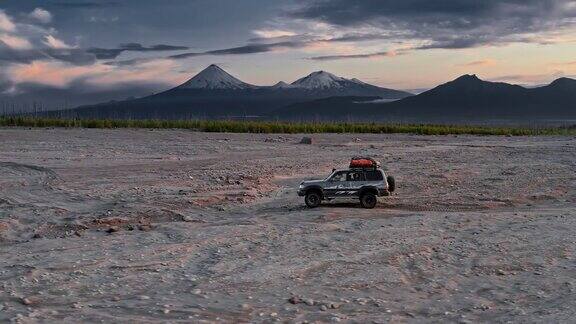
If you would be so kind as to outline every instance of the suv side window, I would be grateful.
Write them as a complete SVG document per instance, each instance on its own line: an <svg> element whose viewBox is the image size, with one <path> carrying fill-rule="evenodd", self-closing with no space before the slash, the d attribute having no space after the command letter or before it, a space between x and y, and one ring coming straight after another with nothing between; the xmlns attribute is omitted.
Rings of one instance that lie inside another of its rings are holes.
<svg viewBox="0 0 576 324"><path fill-rule="evenodd" d="M371 170L365 172L367 181L382 181L383 179L383 175L381 171L377 170Z"/></svg>
<svg viewBox="0 0 576 324"><path fill-rule="evenodd" d="M342 171L334 174L329 180L329 181L334 182L339 182L348 181L346 180L347 176L347 172L343 171Z"/></svg>
<svg viewBox="0 0 576 324"><path fill-rule="evenodd" d="M361 171L349 171L347 177L347 181L365 181L364 178L364 173Z"/></svg>

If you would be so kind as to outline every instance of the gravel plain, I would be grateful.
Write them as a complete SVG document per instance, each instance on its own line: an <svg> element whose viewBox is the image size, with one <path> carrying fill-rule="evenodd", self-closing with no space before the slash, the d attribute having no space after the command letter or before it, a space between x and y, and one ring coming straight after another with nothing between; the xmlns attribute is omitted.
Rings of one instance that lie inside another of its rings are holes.
<svg viewBox="0 0 576 324"><path fill-rule="evenodd" d="M508 137L327 134L313 135L313 145L297 144L304 135L202 133L177 130L120 130L0 128L0 322L211 323L221 322L354 323L506 323L573 323L576 312L576 137ZM370 155L381 161L385 169L398 180L397 194L382 199L376 209L364 210L354 201L335 202L308 210L296 192L300 180L325 177L333 167L343 168L354 155Z"/></svg>

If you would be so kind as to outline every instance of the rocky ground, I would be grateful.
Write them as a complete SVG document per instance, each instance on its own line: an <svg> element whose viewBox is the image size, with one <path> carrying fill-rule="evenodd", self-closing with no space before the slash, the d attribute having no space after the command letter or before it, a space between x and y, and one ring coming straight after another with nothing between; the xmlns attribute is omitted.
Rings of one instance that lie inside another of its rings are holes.
<svg viewBox="0 0 576 324"><path fill-rule="evenodd" d="M0 322L176 322L354 322L358 323L483 322L513 322L570 323L576 316L576 139L572 137L494 137L383 135L316 135L312 145L298 144L302 135L211 134L170 130L0 129ZM297 184L304 179L326 176L333 167L345 167L351 155L374 155L397 180L398 188L396 195L382 199L377 209L363 210L354 202L335 202L310 211L296 195Z"/></svg>

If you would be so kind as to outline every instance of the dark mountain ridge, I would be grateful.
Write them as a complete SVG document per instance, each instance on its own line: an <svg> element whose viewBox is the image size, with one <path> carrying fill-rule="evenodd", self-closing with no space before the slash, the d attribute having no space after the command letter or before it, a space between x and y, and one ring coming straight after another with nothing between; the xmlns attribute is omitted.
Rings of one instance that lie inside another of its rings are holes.
<svg viewBox="0 0 576 324"><path fill-rule="evenodd" d="M309 103L295 104L291 106L277 111L280 116L291 119L295 117L302 119L301 112L306 108L308 113L316 116L331 117L328 108L330 106L338 107L338 114L342 116L354 116L359 120L373 119L388 120L415 120L430 121L480 119L500 119L504 118L519 119L541 119L576 118L576 80L565 78L561 78L548 85L536 88L525 88L521 86L498 82L483 81L474 75L465 75L421 94L386 103L370 103L346 100L346 98L334 99L322 99L315 101L313 106Z"/></svg>

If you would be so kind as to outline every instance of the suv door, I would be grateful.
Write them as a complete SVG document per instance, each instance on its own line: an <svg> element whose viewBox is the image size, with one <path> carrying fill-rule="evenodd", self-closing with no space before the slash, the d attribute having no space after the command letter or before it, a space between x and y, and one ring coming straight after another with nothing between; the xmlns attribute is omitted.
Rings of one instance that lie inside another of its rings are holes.
<svg viewBox="0 0 576 324"><path fill-rule="evenodd" d="M328 197L337 197L344 196L347 188L347 183L348 171L340 171L335 173L328 179L324 188L324 195Z"/></svg>
<svg viewBox="0 0 576 324"><path fill-rule="evenodd" d="M357 170L352 170L348 172L346 184L347 194L349 195L353 195L357 196L359 192L359 191L366 183L366 181L364 171L360 170L356 171Z"/></svg>

